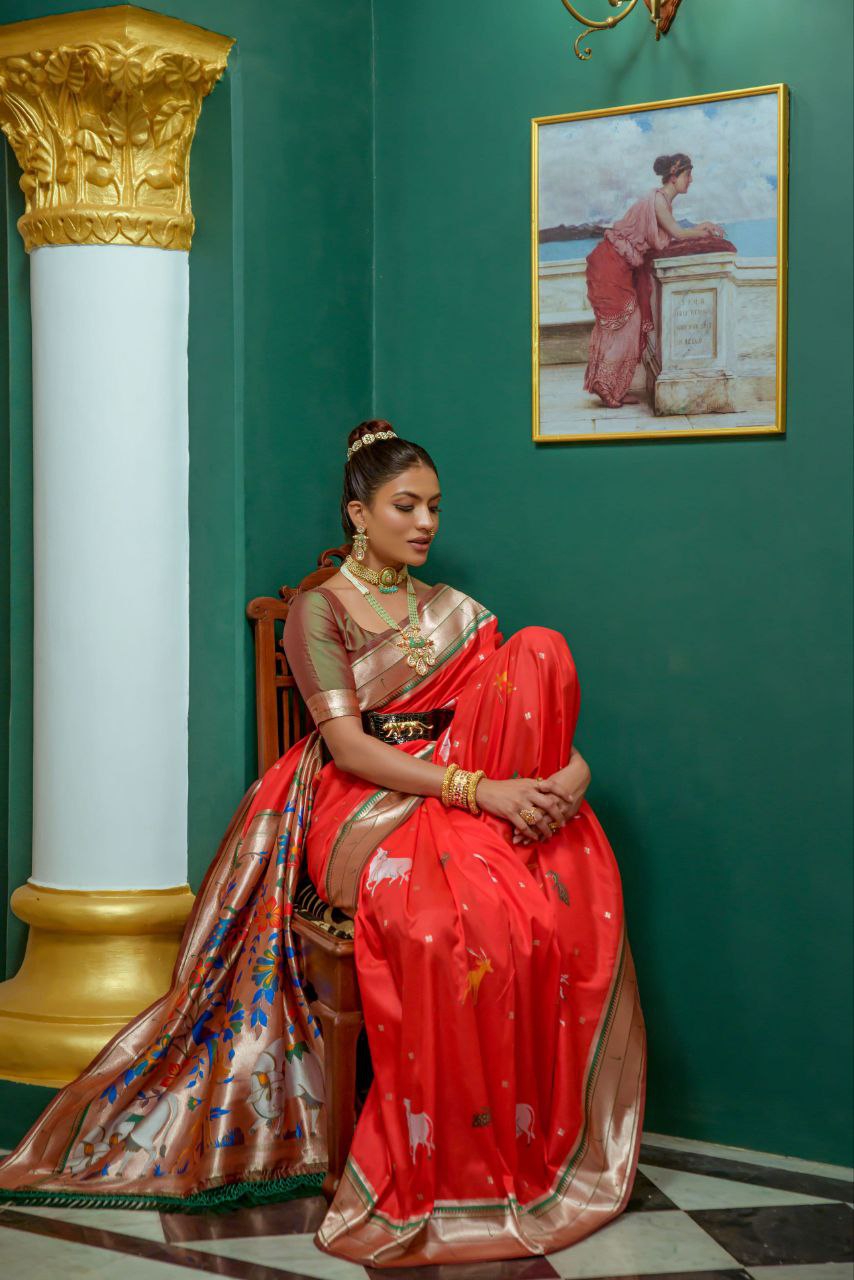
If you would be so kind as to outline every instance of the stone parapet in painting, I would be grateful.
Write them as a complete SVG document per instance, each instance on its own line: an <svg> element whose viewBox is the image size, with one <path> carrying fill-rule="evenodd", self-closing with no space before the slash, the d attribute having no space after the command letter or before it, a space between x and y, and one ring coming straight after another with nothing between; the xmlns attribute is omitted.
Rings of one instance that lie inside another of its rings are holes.
<svg viewBox="0 0 854 1280"><path fill-rule="evenodd" d="M656 326L644 355L647 386L656 415L748 412L775 399L777 259L744 257L728 251L657 258L653 264L653 310ZM594 316L587 294L584 257L539 264L540 365L586 365Z"/></svg>
<svg viewBox="0 0 854 1280"><path fill-rule="evenodd" d="M774 261L739 260L732 251L655 259L653 265L653 310L655 325L646 354L647 384L656 415L726 413L749 411L775 398L776 305L777 271Z"/></svg>
<svg viewBox="0 0 854 1280"><path fill-rule="evenodd" d="M539 271L539 306L540 364L586 363L594 315L587 294L586 271L586 258L579 258L540 263Z"/></svg>

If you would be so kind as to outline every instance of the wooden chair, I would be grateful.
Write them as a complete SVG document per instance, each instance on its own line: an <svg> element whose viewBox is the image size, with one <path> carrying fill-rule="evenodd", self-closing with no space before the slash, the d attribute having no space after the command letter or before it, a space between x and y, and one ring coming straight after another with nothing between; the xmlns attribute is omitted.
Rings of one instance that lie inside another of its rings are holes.
<svg viewBox="0 0 854 1280"><path fill-rule="evenodd" d="M331 1200L340 1181L354 1133L356 1114L356 1080L357 1048L363 1017L354 960L353 921L349 916L321 902L306 876L299 886L292 927L299 938L310 1011L320 1022L324 1040L329 1170L322 1191ZM281 633L293 598L300 592L316 586L336 572L335 557L342 561L350 547L327 549L318 559L318 568L303 579L297 588L280 587L279 598L257 597L246 608L254 630L259 777L313 726L298 692L281 644Z"/></svg>

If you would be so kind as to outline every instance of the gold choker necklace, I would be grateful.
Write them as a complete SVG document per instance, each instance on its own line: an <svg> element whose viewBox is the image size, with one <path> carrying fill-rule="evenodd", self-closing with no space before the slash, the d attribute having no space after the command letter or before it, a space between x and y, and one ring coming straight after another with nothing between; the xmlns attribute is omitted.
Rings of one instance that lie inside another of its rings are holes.
<svg viewBox="0 0 854 1280"><path fill-rule="evenodd" d="M386 594L392 594L397 592L399 586L406 582L408 577L408 568L405 564L399 571L392 566L387 566L378 571L371 569L348 555L344 562L344 567L352 574L361 579L378 587L380 592Z"/></svg>

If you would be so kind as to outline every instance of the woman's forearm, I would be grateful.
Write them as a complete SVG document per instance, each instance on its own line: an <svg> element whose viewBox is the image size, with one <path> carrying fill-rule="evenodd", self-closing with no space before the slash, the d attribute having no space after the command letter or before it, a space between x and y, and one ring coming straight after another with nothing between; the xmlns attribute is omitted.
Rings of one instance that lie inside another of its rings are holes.
<svg viewBox="0 0 854 1280"><path fill-rule="evenodd" d="M712 233L711 229L714 224L705 221L695 226L683 227L677 222L666 200L659 193L655 201L655 211L659 225L670 235L671 239L679 240L702 239L706 238ZM715 234L719 233L721 229L717 227Z"/></svg>
<svg viewBox="0 0 854 1280"><path fill-rule="evenodd" d="M398 791L408 794L439 797L446 767L418 759L365 733L359 721L345 716L321 723L320 729L336 765L339 769L385 789ZM587 763L573 745L570 759L561 772L564 785L586 789L590 776Z"/></svg>
<svg viewBox="0 0 854 1280"><path fill-rule="evenodd" d="M586 791L591 779L591 774L588 764L576 747L573 746L570 759L564 771L568 782L573 791Z"/></svg>
<svg viewBox="0 0 854 1280"><path fill-rule="evenodd" d="M684 240L697 238L702 239L708 238L709 233L703 224L697 226L687 227L682 227L676 224L676 230L670 233L676 238Z"/></svg>
<svg viewBox="0 0 854 1280"><path fill-rule="evenodd" d="M446 768L424 760L420 760L364 732L359 722L347 716L321 723L320 730L339 769L385 789L416 795L439 797Z"/></svg>

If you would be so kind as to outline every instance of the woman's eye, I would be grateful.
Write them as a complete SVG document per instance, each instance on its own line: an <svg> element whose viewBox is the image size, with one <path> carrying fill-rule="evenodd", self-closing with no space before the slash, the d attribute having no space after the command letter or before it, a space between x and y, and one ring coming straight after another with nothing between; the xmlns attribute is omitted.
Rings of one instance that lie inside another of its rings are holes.
<svg viewBox="0 0 854 1280"><path fill-rule="evenodd" d="M411 512L414 508L411 506L403 506L395 504L397 510L403 512Z"/></svg>

